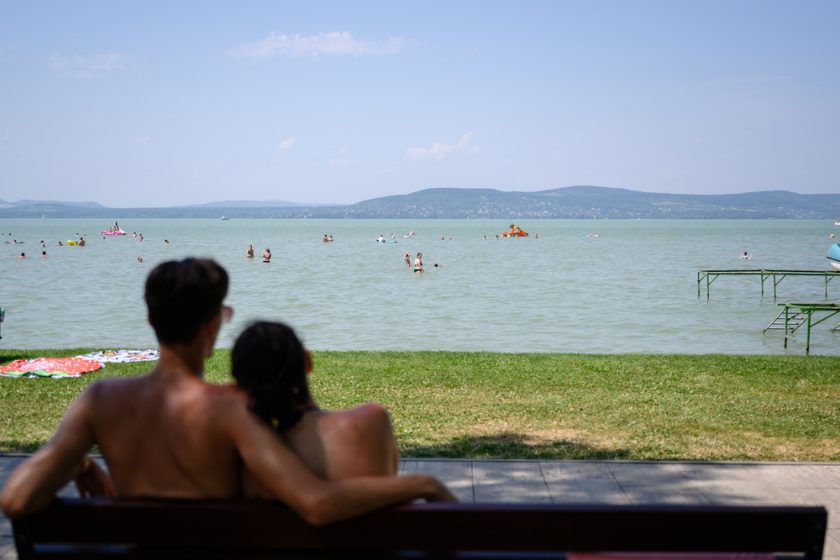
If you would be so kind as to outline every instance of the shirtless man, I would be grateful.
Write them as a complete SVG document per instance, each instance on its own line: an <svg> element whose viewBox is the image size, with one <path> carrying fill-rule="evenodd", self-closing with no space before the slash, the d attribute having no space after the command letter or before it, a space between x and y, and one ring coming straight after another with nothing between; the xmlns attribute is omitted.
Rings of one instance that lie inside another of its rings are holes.
<svg viewBox="0 0 840 560"><path fill-rule="evenodd" d="M228 288L228 274L217 263L207 260L188 259L161 263L148 276L145 292L149 320L160 343L160 359L152 372L140 378L116 378L95 382L70 406L52 439L11 474L0 497L0 508L11 519L45 508L60 488L75 477L82 494L107 492L107 485L85 454L97 444L108 464L116 496L131 498L154 497L175 498L241 498L241 476L244 467L271 498L282 500L312 524L324 524L410 499L454 500L446 487L426 475L363 477L327 482L316 477L270 427L249 411L246 393L234 387L211 385L202 380L204 360L211 355L223 320L230 317L232 310L222 304Z"/></svg>
<svg viewBox="0 0 840 560"><path fill-rule="evenodd" d="M423 271L422 254L418 252L417 255L414 260L414 264L413 271L416 273L422 273Z"/></svg>

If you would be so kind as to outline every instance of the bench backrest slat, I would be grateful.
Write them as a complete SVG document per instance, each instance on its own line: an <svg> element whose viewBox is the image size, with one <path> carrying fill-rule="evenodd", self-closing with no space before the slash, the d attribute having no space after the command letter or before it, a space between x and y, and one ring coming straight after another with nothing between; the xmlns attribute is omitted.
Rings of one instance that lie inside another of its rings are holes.
<svg viewBox="0 0 840 560"><path fill-rule="evenodd" d="M821 559L827 520L826 509L819 507L538 505L534 504L416 504L377 512L321 528L311 526L283 505L273 503L177 501L126 501L62 499L46 510L13 523L21 560L40 545L123 544L161 547L174 550L200 547L305 551L401 550L568 551L643 551L803 553L807 559Z"/></svg>

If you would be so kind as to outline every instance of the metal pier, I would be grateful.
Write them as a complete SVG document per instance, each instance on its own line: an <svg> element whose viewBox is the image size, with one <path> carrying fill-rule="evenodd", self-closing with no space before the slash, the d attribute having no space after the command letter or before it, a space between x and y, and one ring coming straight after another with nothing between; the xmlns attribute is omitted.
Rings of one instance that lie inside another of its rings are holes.
<svg viewBox="0 0 840 560"><path fill-rule="evenodd" d="M793 338L793 333L804 324L806 328L806 355L809 355L811 328L837 315L840 311L840 304L818 303L791 303L778 304L784 308L777 317L764 329L765 334L768 330L784 330L784 347L787 348L789 338ZM840 322L830 330L835 332L840 330ZM813 314L822 314L826 315L814 321Z"/></svg>
<svg viewBox="0 0 840 560"><path fill-rule="evenodd" d="M788 276L822 276L824 280L825 292L825 297L828 298L828 286L831 280L835 277L840 276L840 270L795 270L773 269L725 269L723 270L701 270L697 272L697 286L698 298L701 298L701 284L705 279L707 301L710 296L710 285L720 276L726 275L745 276L760 276L761 282L761 296L764 297L765 293L765 281L772 278L773 284L773 298L776 299L776 289L779 283Z"/></svg>

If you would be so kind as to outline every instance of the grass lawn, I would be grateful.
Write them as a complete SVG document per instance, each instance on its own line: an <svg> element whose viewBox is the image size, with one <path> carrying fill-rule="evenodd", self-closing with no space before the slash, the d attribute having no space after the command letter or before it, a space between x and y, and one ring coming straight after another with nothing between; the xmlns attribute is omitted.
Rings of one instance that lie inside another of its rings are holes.
<svg viewBox="0 0 840 560"><path fill-rule="evenodd" d="M637 459L840 461L840 358L821 356L642 355L511 354L442 352L315 352L311 385L322 408L341 408L372 400L382 402L390 411L404 457ZM31 451L51 435L68 404L89 382L108 377L140 375L151 369L148 363L109 364L102 370L74 379L0 379L0 452ZM229 383L229 351L219 349L206 366L209 382ZM0 364L18 358L74 355L91 349L0 351Z"/></svg>

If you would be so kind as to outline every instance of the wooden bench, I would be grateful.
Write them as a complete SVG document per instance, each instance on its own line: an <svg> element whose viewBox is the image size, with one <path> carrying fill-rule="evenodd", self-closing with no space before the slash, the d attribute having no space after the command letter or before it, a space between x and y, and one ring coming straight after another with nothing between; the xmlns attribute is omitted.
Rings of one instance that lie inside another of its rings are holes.
<svg viewBox="0 0 840 560"><path fill-rule="evenodd" d="M817 560L822 557L827 521L826 509L821 507L540 505L536 504L414 504L380 511L324 527L312 527L285 506L275 503L206 501L142 501L59 499L49 509L13 522L19 560L50 558L382 558L562 558L567 551L623 551L763 553Z"/></svg>

